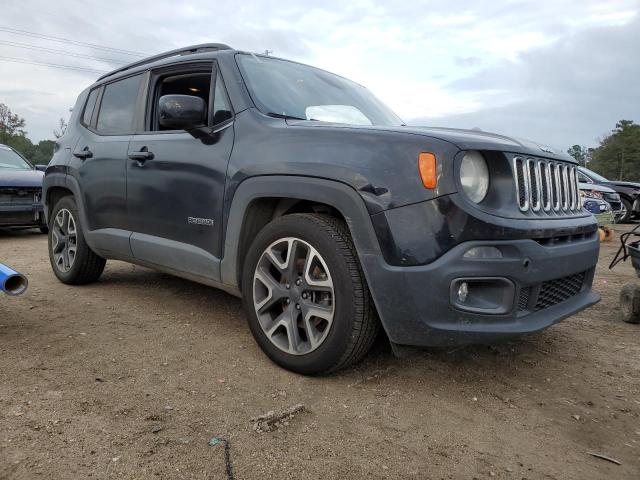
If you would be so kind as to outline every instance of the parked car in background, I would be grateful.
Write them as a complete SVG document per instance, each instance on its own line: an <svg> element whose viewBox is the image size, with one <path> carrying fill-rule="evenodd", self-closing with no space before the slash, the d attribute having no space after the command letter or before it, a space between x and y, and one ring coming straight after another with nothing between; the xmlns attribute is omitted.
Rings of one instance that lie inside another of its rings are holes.
<svg viewBox="0 0 640 480"><path fill-rule="evenodd" d="M625 214L619 218L618 222L621 223L627 222L640 215L640 183L610 180L584 167L578 167L578 178L581 183L604 186L610 188L619 195ZM602 197L609 202L610 194L606 194Z"/></svg>
<svg viewBox="0 0 640 480"><path fill-rule="evenodd" d="M583 206L592 213L599 213L611 211L614 216L616 223L621 223L626 216L627 212L625 205L622 202L620 196L612 189L608 187L591 183L580 182L579 185L581 197L583 198ZM594 205L598 205L597 210Z"/></svg>
<svg viewBox="0 0 640 480"><path fill-rule="evenodd" d="M16 151L10 147L0 144L0 227L18 227L23 228L38 227L43 233L47 233L46 221L43 213L42 192L43 171L45 167L39 166L35 167Z"/></svg>

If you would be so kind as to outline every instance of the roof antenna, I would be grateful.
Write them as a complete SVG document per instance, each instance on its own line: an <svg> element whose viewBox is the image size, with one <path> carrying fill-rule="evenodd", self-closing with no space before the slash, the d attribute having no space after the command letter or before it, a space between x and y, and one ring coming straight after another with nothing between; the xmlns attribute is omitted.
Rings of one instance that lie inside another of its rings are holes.
<svg viewBox="0 0 640 480"><path fill-rule="evenodd" d="M273 53L273 50L271 50L265 49L264 54L264 55L268 56Z"/></svg>

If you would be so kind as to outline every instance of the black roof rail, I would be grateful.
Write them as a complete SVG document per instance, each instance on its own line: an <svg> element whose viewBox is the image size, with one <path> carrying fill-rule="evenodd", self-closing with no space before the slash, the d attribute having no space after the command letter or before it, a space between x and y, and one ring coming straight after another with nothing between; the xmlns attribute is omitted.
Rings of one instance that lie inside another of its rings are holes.
<svg viewBox="0 0 640 480"><path fill-rule="evenodd" d="M206 44L201 44L184 47L148 57L143 59L126 65L103 75L99 77L97 81L101 80L123 71L174 56L179 56L205 52L209 51L228 50L233 49L229 46L221 43L204 43Z"/></svg>

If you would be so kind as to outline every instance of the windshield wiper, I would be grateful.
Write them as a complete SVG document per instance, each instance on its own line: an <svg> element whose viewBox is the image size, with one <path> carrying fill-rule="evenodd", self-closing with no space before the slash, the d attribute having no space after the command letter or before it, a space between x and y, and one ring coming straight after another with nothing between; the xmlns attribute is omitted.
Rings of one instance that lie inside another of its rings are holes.
<svg viewBox="0 0 640 480"><path fill-rule="evenodd" d="M269 112L265 115L275 118L287 119L296 120L307 120L309 119L294 116L286 114L275 113L273 112Z"/></svg>

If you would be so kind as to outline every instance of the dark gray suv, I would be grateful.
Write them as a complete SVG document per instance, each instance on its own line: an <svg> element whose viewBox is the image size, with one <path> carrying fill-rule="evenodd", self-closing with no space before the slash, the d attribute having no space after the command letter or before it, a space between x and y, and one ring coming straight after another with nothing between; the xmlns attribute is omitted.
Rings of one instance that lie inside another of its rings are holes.
<svg viewBox="0 0 640 480"><path fill-rule="evenodd" d="M291 370L307 374L329 373L362 359L382 327L392 345L434 346L486 342L538 331L599 301L591 288L599 247L594 218L581 207L574 161L545 147L483 132L407 126L362 86L324 71L290 61L234 50L222 44L206 44L169 52L127 66L106 75L80 94L65 135L58 142L44 181L45 212L49 223L49 253L54 274L64 283L77 284L98 280L108 258L132 262L219 288L243 298L249 325L258 343L272 360Z"/></svg>

